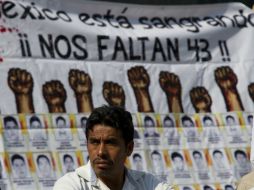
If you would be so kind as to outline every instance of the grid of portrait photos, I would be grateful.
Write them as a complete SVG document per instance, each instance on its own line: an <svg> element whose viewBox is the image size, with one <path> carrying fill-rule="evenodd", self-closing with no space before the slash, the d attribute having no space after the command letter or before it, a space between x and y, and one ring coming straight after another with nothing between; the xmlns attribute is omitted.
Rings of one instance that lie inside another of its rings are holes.
<svg viewBox="0 0 254 190"><path fill-rule="evenodd" d="M242 176L250 172L252 168L250 161L252 128L253 124L253 114L246 112L229 112L216 114L208 113L201 113L192 115L186 114L132 113L134 128L134 150L131 156L126 160L126 166L132 169L153 173L159 180L168 182L175 185L175 188L181 190L229 190L234 189L237 182ZM50 190L58 178L80 166L86 164L89 160L86 144L85 126L90 113L84 113L80 114L35 114L1 115L0 138L0 189L12 190L29 189L37 189Z"/></svg>

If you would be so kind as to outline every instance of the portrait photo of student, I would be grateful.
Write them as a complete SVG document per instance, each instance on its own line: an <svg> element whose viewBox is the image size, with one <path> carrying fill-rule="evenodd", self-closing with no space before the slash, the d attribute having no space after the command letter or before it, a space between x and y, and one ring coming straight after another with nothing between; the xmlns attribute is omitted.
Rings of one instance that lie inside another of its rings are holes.
<svg viewBox="0 0 254 190"><path fill-rule="evenodd" d="M63 172L66 173L71 172L75 170L76 167L77 169L76 155L73 153L67 152L69 153L63 153L61 157L62 161Z"/></svg>
<svg viewBox="0 0 254 190"><path fill-rule="evenodd" d="M22 137L21 129L18 117L14 116L5 116L3 119L4 129L3 134L4 132L4 139L8 142L12 143L14 142L18 142L24 140L23 135Z"/></svg>
<svg viewBox="0 0 254 190"><path fill-rule="evenodd" d="M146 169L146 161L143 154L141 153L143 152L133 152L131 156L132 169L141 171L145 171Z"/></svg>
<svg viewBox="0 0 254 190"><path fill-rule="evenodd" d="M55 128L55 136L56 140L63 141L69 141L73 139L70 127L70 123L69 118L67 115L53 115L53 120Z"/></svg>
<svg viewBox="0 0 254 190"><path fill-rule="evenodd" d="M235 137L240 137L242 134L237 116L233 114L228 114L230 115L225 115L224 118L225 127L228 134L229 135Z"/></svg>
<svg viewBox="0 0 254 190"><path fill-rule="evenodd" d="M164 175L165 173L165 165L163 155L159 150L154 150L150 152L150 157L152 166L152 170L155 175Z"/></svg>
<svg viewBox="0 0 254 190"><path fill-rule="evenodd" d="M30 177L27 161L24 155L20 154L14 154L10 156L10 161L12 169L12 174L13 178L17 179L21 179L25 178Z"/></svg>
<svg viewBox="0 0 254 190"><path fill-rule="evenodd" d="M145 115L143 124L144 130L144 137L147 138L153 138L160 137L159 133L156 130L156 123L154 119L150 116L149 115Z"/></svg>
<svg viewBox="0 0 254 190"><path fill-rule="evenodd" d="M54 177L53 170L53 168L50 156L49 155L44 153L45 154L40 154L36 155L35 160L36 160L36 164L38 177L43 179L47 178L51 178Z"/></svg>
<svg viewBox="0 0 254 190"><path fill-rule="evenodd" d="M210 150L212 156L213 166L215 170L219 170L221 171L230 169L229 168L229 164L228 159L223 149L213 149L215 150Z"/></svg>
<svg viewBox="0 0 254 190"><path fill-rule="evenodd" d="M239 179L245 175L251 172L252 168L251 163L248 157L246 152L245 151L240 149L235 149L233 155L234 153L235 164L234 168L235 176L238 180Z"/></svg>
<svg viewBox="0 0 254 190"><path fill-rule="evenodd" d="M76 120L78 132L78 136L79 140L84 141L86 140L85 133L86 127L86 123L88 118L87 116L82 114L82 115L80 114L78 115L76 115Z"/></svg>
<svg viewBox="0 0 254 190"><path fill-rule="evenodd" d="M173 117L168 115L165 115L162 121L162 127L167 128L175 128L175 121Z"/></svg>
<svg viewBox="0 0 254 190"><path fill-rule="evenodd" d="M175 151L173 152L171 152L170 157L171 159L174 172L186 172L187 170L185 159L183 154L179 152Z"/></svg>
<svg viewBox="0 0 254 190"><path fill-rule="evenodd" d="M44 141L48 139L47 134L45 129L45 125L44 125L42 116L37 115L33 115L31 116L27 116L27 118L26 119L29 132L30 140L35 141Z"/></svg>
<svg viewBox="0 0 254 190"><path fill-rule="evenodd" d="M206 170L207 170L207 164L206 159L203 153L204 152L202 152L199 150L196 150L192 151L192 160L194 164L194 168L199 171Z"/></svg>
<svg viewBox="0 0 254 190"><path fill-rule="evenodd" d="M187 115L183 115L181 118L181 125L183 128L185 136L187 136L189 138L195 138L197 135L196 126L195 128L195 123L191 117Z"/></svg>

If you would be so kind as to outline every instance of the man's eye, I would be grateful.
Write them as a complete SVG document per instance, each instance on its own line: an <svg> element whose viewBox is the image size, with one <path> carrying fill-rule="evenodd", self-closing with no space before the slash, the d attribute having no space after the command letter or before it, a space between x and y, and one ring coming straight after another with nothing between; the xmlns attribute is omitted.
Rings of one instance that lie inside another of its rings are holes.
<svg viewBox="0 0 254 190"><path fill-rule="evenodd" d="M97 140L89 140L89 143L92 144L99 144L99 141Z"/></svg>

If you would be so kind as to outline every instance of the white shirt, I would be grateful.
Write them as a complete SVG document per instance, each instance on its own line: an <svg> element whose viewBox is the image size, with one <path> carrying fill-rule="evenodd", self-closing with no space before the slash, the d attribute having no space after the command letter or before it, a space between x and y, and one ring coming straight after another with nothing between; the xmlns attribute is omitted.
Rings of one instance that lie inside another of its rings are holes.
<svg viewBox="0 0 254 190"><path fill-rule="evenodd" d="M88 164L78 168L73 172L68 173L56 181L53 190L110 190L102 181L97 178L91 166L90 162L88 162ZM165 183L161 183L151 174L139 171L138 171L127 169L124 185L122 190L173 190L173 189L169 184Z"/></svg>

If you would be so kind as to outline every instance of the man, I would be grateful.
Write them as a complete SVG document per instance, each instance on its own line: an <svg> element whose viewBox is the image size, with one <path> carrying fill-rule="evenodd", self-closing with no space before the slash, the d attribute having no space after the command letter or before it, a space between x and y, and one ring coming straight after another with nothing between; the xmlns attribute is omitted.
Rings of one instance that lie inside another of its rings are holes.
<svg viewBox="0 0 254 190"><path fill-rule="evenodd" d="M7 116L5 117L4 118L4 136L7 141L12 142L16 142L20 140L21 140L19 126L18 127L18 122L16 120L13 116Z"/></svg>
<svg viewBox="0 0 254 190"><path fill-rule="evenodd" d="M57 135L58 135L57 140L72 140L72 137L69 130L70 130L68 126L66 125L66 121L64 117L60 116L58 116L55 121L56 121L56 125Z"/></svg>
<svg viewBox="0 0 254 190"><path fill-rule="evenodd" d="M241 136L241 132L239 128L239 126L235 118L236 117L234 117L231 115L227 115L225 119L226 121L226 126L228 129L231 136L235 137L239 137Z"/></svg>
<svg viewBox="0 0 254 190"><path fill-rule="evenodd" d="M213 139L217 139L219 138L219 134L217 130L216 125L211 117L207 115L205 115L202 120L203 122L203 126L205 127L204 130L205 136L208 136L209 139L213 141Z"/></svg>
<svg viewBox="0 0 254 190"><path fill-rule="evenodd" d="M136 170L143 171L144 170L143 167L143 160L140 154L138 153L134 153L136 154L133 154L132 158L135 171Z"/></svg>
<svg viewBox="0 0 254 190"><path fill-rule="evenodd" d="M144 127L145 131L144 135L146 138L153 137L157 137L161 136L156 132L155 126L155 123L153 119L150 116L146 115L144 119Z"/></svg>
<svg viewBox="0 0 254 190"><path fill-rule="evenodd" d="M213 155L214 166L217 170L221 170L228 169L225 159L224 154L223 155L222 151L218 150L214 150L212 155Z"/></svg>
<svg viewBox="0 0 254 190"><path fill-rule="evenodd" d="M238 179L247 174L252 171L250 170L252 169L250 161L247 158L247 156L245 152L241 150L236 150L234 153L235 161L236 159L235 171L235 175L237 179Z"/></svg>
<svg viewBox="0 0 254 190"><path fill-rule="evenodd" d="M189 116L186 115L181 118L182 124L183 127L187 137L193 138L196 137L195 125L193 121Z"/></svg>
<svg viewBox="0 0 254 190"><path fill-rule="evenodd" d="M163 175L164 173L164 167L162 155L156 150L152 151L151 155L151 159L152 163L153 171L156 175Z"/></svg>
<svg viewBox="0 0 254 190"><path fill-rule="evenodd" d="M20 178L20 179L28 177L28 173L26 165L25 160L22 156L18 154L14 154L13 156L12 154L11 161L12 169L13 173L13 177L16 178Z"/></svg>
<svg viewBox="0 0 254 190"><path fill-rule="evenodd" d="M130 156L133 150L134 143L133 138L134 129L132 121L131 114L123 109L124 108L109 106L105 106L94 109L89 117L87 123L86 128L87 148L90 160L87 164L77 169L73 172L68 173L55 183L54 190L90 190L94 189L109 190L127 190L135 188L139 190L166 190L171 189L169 185L160 183L158 181L155 177L150 174L138 171L127 169L124 164L128 156Z"/></svg>
<svg viewBox="0 0 254 190"><path fill-rule="evenodd" d="M69 154L65 154L63 157L63 162L66 170L66 174L67 172L71 172L75 170L74 167L74 162L73 157Z"/></svg>
<svg viewBox="0 0 254 190"><path fill-rule="evenodd" d="M177 152L173 152L171 155L171 158L173 162L174 170L176 172L181 172L185 171L184 163L184 159L182 155L181 154Z"/></svg>
<svg viewBox="0 0 254 190"><path fill-rule="evenodd" d="M39 178L51 178L52 176L52 169L51 164L49 158L45 155L42 154L38 155L38 156L36 160L37 166L38 166Z"/></svg>
<svg viewBox="0 0 254 190"><path fill-rule="evenodd" d="M196 150L195 151L194 150L192 154L197 170L206 170L207 168L207 166L204 159L202 153Z"/></svg>
<svg viewBox="0 0 254 190"><path fill-rule="evenodd" d="M46 139L46 135L43 127L41 123L41 121L37 116L33 115L34 116L30 117L29 122L30 129L33 129L28 132L30 132L32 137L31 139L35 141L45 141Z"/></svg>

